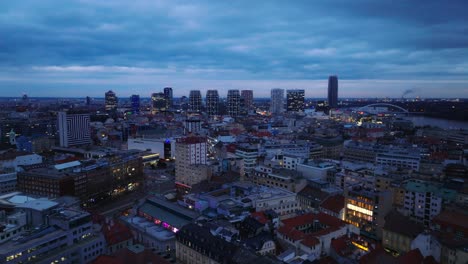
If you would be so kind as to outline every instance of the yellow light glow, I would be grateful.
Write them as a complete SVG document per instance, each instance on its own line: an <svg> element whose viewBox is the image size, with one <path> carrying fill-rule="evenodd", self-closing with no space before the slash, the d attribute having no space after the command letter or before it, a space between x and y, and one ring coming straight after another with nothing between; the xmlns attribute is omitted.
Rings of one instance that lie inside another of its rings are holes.
<svg viewBox="0 0 468 264"><path fill-rule="evenodd" d="M364 208L359 207L351 204L347 204L347 208L348 208L355 211L371 216L373 215L373 212Z"/></svg>
<svg viewBox="0 0 468 264"><path fill-rule="evenodd" d="M357 247L363 250L368 251L369 251L369 248L365 246L359 244L353 241L352 244Z"/></svg>

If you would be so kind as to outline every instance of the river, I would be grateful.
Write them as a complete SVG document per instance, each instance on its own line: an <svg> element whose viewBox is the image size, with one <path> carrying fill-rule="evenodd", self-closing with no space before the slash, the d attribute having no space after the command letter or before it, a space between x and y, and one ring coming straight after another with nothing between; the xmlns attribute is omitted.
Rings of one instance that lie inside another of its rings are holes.
<svg viewBox="0 0 468 264"><path fill-rule="evenodd" d="M411 120L415 126L425 126L427 125L432 126L436 126L445 129L464 129L468 130L468 121L461 121L451 120L439 118L430 117L422 116L407 116L409 117L405 117L405 119Z"/></svg>

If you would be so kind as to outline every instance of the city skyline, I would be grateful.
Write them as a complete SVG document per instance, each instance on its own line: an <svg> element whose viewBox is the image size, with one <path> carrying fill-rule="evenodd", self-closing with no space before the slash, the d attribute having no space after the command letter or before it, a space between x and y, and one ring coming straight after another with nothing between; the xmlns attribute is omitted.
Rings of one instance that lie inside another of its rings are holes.
<svg viewBox="0 0 468 264"><path fill-rule="evenodd" d="M411 96L430 97L467 97L468 89L468 40L465 33L468 20L463 12L468 7L465 1L453 1L448 5L442 2L398 1L328 1L320 3L300 2L294 5L277 2L255 2L239 1L234 4L206 2L139 1L129 4L124 1L101 2L93 1L72 1L58 14L52 11L58 2L49 0L39 2L5 2L0 8L0 35L5 36L0 44L0 89L2 96L18 96L23 92L31 96L46 96L69 97L100 96L103 91L111 89L125 97L135 94L145 95L167 86L174 87L174 96L188 95L190 90L217 89L222 95L231 89L251 89L259 97L267 97L271 88L304 89L306 97L326 97L326 80L329 75L337 75L340 79L340 97L398 97L412 90Z"/></svg>

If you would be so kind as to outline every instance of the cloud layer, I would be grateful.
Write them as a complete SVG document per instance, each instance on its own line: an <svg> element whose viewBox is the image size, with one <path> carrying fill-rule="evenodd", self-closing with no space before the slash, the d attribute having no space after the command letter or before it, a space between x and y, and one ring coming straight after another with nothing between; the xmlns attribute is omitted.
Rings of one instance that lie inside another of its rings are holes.
<svg viewBox="0 0 468 264"><path fill-rule="evenodd" d="M352 97L399 96L407 89L417 89L425 97L468 97L468 17L465 13L468 8L467 1L378 1L368 0L294 1L290 3L283 1L178 1L144 0L128 1L118 0L106 1L78 0L65 2L48 0L5 1L0 6L0 96L19 96L18 91L23 91L33 96L102 96L107 89L112 89L122 96L138 93L145 96L166 86L172 86L176 95L186 95L190 89L219 89L222 96L226 89L253 89L258 96L268 96L270 87L304 88L307 96L325 97L327 75L338 74L340 81L340 96Z"/></svg>

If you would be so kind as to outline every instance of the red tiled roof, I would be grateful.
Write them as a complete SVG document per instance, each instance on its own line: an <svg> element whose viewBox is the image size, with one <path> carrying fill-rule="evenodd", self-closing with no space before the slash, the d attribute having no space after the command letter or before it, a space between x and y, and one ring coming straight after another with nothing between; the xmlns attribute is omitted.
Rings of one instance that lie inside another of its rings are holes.
<svg viewBox="0 0 468 264"><path fill-rule="evenodd" d="M162 257L152 252L151 250L147 249L139 253L133 252L127 248L124 248L119 251L113 256L104 255L100 256L92 263L95 264L122 264L126 263L139 264L155 263L162 264L169 264L170 262Z"/></svg>
<svg viewBox="0 0 468 264"><path fill-rule="evenodd" d="M435 223L453 226L453 227L457 227L461 228L465 230L468 230L468 214L465 214L458 212L450 210L445 210L442 212L433 219L434 224Z"/></svg>
<svg viewBox="0 0 468 264"><path fill-rule="evenodd" d="M251 213L251 216L259 222L263 224L269 223L268 222L269 220L268 219L264 213L263 211L259 212L255 212Z"/></svg>
<svg viewBox="0 0 468 264"><path fill-rule="evenodd" d="M116 257L115 256L102 255L98 257L97 257L95 261L91 262L94 264L125 264L125 262L123 260Z"/></svg>
<svg viewBox="0 0 468 264"><path fill-rule="evenodd" d="M112 245L120 243L129 240L133 238L132 234L129 228L123 224L116 221L113 225L109 224L105 224L103 225L103 229L104 235L108 244L108 245Z"/></svg>
<svg viewBox="0 0 468 264"><path fill-rule="evenodd" d="M374 250L360 258L359 263L362 264L396 264L398 263L396 259L396 258L393 257L382 248L381 247L375 250Z"/></svg>
<svg viewBox="0 0 468 264"><path fill-rule="evenodd" d="M333 195L335 196L331 196L325 199L320 206L321 207L327 210L329 210L335 213L339 214L342 209L344 208L345 200L344 196L342 195Z"/></svg>
<svg viewBox="0 0 468 264"><path fill-rule="evenodd" d="M301 241L301 245L302 244L308 247L312 247L319 244L320 242L316 237L308 236L306 238Z"/></svg>
<svg viewBox="0 0 468 264"><path fill-rule="evenodd" d="M331 233L346 225L346 223L339 219L335 217L323 213L313 214L315 213L310 213L283 220L282 223L283 225L278 229L278 233L283 235L294 241L300 241L303 245L311 247L319 243L318 237ZM325 228L315 232L306 234L296 227L313 224L314 221L318 221L322 225L326 226Z"/></svg>

